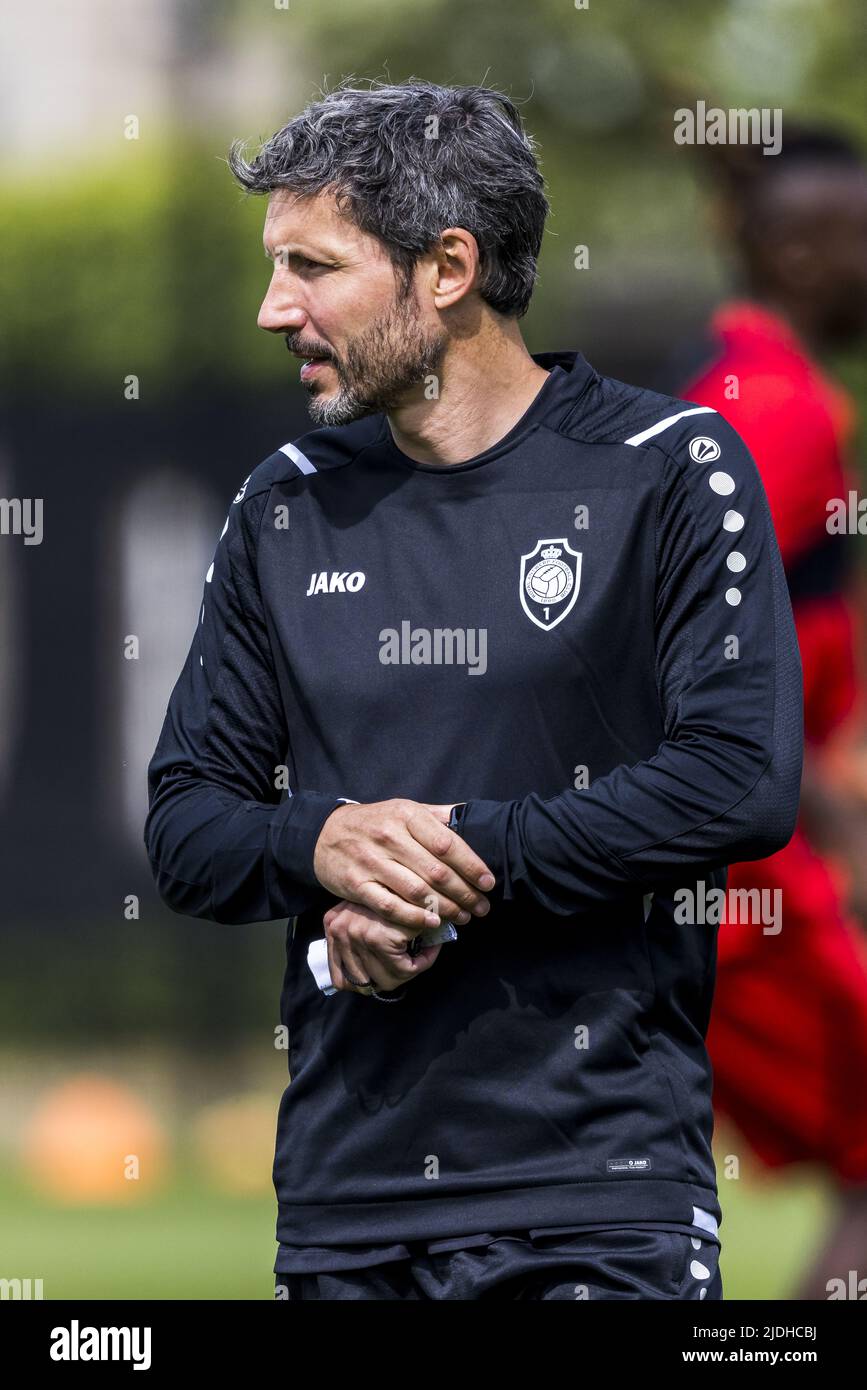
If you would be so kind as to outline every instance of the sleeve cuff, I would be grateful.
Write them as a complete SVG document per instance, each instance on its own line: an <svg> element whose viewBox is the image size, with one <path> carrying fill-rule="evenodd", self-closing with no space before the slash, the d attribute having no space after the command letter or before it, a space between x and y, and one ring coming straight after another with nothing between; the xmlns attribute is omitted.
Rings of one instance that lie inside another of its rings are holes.
<svg viewBox="0 0 867 1390"><path fill-rule="evenodd" d="M323 826L328 817L339 805L345 804L352 799L311 791L299 791L290 796L280 807L274 820L272 845L274 861L280 871L288 876L290 880L310 887L323 889L313 870L313 861L316 845Z"/></svg>
<svg viewBox="0 0 867 1390"><path fill-rule="evenodd" d="M466 801L453 812L453 827L485 863L495 877L497 889L505 889L505 849L507 842L507 830L510 808L516 803L482 799Z"/></svg>

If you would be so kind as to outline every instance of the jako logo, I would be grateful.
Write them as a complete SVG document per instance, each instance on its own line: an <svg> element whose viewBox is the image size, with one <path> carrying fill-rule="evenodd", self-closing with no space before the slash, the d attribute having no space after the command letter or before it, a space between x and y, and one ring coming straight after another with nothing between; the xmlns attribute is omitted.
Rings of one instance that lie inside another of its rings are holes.
<svg viewBox="0 0 867 1390"><path fill-rule="evenodd" d="M697 462L708 462L713 461L720 457L721 451L719 444L715 441L707 437L700 436L692 439L689 446L689 452L692 459Z"/></svg>
<svg viewBox="0 0 867 1390"><path fill-rule="evenodd" d="M322 593L349 592L357 592L364 585L366 576L363 572L315 572L311 574L310 583L305 596Z"/></svg>
<svg viewBox="0 0 867 1390"><path fill-rule="evenodd" d="M73 1319L69 1327L54 1327L51 1332L50 1358L56 1361L133 1361L133 1370L145 1370L151 1367L151 1327L80 1327L77 1319Z"/></svg>

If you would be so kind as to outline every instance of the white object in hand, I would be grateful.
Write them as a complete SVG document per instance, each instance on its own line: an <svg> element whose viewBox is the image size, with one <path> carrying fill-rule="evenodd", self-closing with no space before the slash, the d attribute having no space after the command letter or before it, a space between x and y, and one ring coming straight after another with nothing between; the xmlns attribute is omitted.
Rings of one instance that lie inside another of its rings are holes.
<svg viewBox="0 0 867 1390"><path fill-rule="evenodd" d="M308 965L320 990L328 997L338 992L331 979L327 950L327 940L323 937L310 942L307 955ZM440 926L427 929L412 939L421 947L439 944L456 940L458 935L455 927L449 922L443 922Z"/></svg>

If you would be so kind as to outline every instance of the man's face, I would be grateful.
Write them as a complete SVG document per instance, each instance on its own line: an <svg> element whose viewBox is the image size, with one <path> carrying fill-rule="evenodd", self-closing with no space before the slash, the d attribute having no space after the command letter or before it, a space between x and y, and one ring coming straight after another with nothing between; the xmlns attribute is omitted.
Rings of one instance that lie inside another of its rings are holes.
<svg viewBox="0 0 867 1390"><path fill-rule="evenodd" d="M816 167L782 175L767 194L767 211L772 221L772 234L758 252L759 279L781 290L786 297L805 306L819 336L830 346L845 346L867 332L867 175L860 169Z"/></svg>
<svg viewBox="0 0 867 1390"><path fill-rule="evenodd" d="M864 336L867 326L867 175L863 171L848 178L838 178L826 192L825 202L826 216L820 243L825 257L825 281L827 290L824 308L827 332L830 340L845 344Z"/></svg>
<svg viewBox="0 0 867 1390"><path fill-rule="evenodd" d="M285 335L288 350L305 360L299 376L309 395L308 409L316 425L341 425L378 411L396 408L414 390L423 393L423 379L437 368L445 350L447 335L432 304L420 302L414 281L406 295L383 246L339 213L332 194L301 199L285 190L276 190L269 198L263 239L266 254L273 262L272 279L259 313L258 325L267 331Z"/></svg>

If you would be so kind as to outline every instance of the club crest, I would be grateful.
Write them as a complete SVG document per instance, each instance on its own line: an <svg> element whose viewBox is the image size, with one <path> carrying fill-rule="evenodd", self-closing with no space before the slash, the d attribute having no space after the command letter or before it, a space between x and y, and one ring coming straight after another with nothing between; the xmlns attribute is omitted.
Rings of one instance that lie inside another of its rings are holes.
<svg viewBox="0 0 867 1390"><path fill-rule="evenodd" d="M539 540L532 551L522 556L519 585L520 601L525 612L532 622L544 630L550 630L565 618L572 609L580 587L582 553L574 550L564 538L550 540Z"/></svg>

